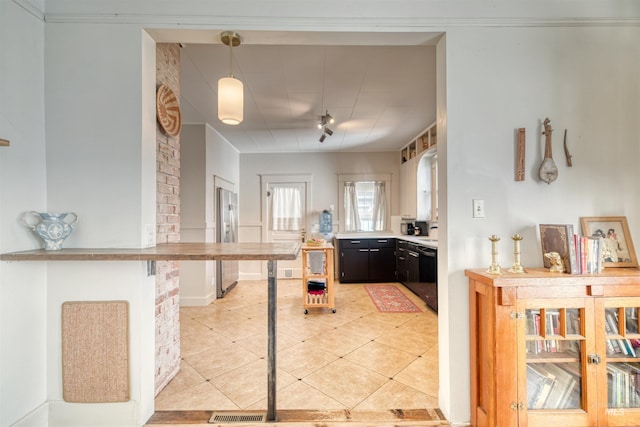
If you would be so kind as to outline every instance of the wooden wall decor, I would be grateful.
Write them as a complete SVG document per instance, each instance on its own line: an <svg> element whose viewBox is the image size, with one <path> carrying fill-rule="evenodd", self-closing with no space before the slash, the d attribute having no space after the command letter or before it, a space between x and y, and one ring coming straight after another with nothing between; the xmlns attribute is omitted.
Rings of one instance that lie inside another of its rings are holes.
<svg viewBox="0 0 640 427"><path fill-rule="evenodd" d="M124 402L129 400L129 364L128 301L74 301L62 303L62 375L63 399L68 402L89 403Z"/></svg>
<svg viewBox="0 0 640 427"><path fill-rule="evenodd" d="M572 167L572 156L569 151L567 144L567 129L565 129L564 134L564 141L563 143L565 155L568 167Z"/></svg>
<svg viewBox="0 0 640 427"><path fill-rule="evenodd" d="M524 181L525 177L525 128L518 128L518 138L516 152L516 162L515 181Z"/></svg>

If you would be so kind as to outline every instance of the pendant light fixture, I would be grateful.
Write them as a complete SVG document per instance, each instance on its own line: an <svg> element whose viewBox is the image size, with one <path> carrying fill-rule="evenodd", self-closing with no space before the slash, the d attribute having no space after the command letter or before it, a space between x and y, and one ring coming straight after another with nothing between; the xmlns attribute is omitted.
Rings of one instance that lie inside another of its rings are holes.
<svg viewBox="0 0 640 427"><path fill-rule="evenodd" d="M219 78L218 85L218 117L224 124L233 125L239 125L243 120L243 83L234 77L232 71L233 59L232 48L241 45L241 38L237 33L230 31L226 31L221 34L221 42L229 47L230 59L230 69L228 77Z"/></svg>

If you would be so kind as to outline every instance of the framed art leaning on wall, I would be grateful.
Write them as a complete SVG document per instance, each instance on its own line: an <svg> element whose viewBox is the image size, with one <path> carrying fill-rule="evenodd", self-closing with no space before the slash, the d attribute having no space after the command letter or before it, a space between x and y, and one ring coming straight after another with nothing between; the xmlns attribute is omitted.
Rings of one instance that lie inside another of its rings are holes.
<svg viewBox="0 0 640 427"><path fill-rule="evenodd" d="M581 217L581 222L582 234L586 236L600 237L604 240L603 255L605 267L638 267L637 259L633 245L626 217L622 216L612 216L610 217Z"/></svg>

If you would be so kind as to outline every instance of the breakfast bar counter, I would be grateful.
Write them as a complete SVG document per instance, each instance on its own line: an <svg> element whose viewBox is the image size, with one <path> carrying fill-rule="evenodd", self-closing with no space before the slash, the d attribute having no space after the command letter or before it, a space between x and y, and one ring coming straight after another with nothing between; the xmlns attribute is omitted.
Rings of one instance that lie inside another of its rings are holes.
<svg viewBox="0 0 640 427"><path fill-rule="evenodd" d="M268 336L267 419L271 421L275 420L276 404L276 303L277 291L276 287L277 265L277 260L295 260L300 252L301 244L293 243L196 243L181 242L161 244L153 247L136 249L132 248L113 248L85 249L77 248L63 249L54 251L41 249L0 254L0 261L147 261L149 274L155 274L155 261L182 260L196 261L219 260L250 260L267 261L268 277Z"/></svg>
<svg viewBox="0 0 640 427"><path fill-rule="evenodd" d="M187 260L192 261L207 260L293 260L297 258L301 244L267 243L197 243L182 242L178 243L167 243L147 248L71 248L54 251L41 249L0 254L0 261L128 261L148 261Z"/></svg>

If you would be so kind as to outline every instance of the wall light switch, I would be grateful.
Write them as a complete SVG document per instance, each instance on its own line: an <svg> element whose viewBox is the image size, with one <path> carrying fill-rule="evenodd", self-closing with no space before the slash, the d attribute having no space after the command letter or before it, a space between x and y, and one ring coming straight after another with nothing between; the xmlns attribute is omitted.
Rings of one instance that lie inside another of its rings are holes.
<svg viewBox="0 0 640 427"><path fill-rule="evenodd" d="M144 243L146 247L151 247L156 245L156 234L155 225L153 224L145 224L145 230Z"/></svg>
<svg viewBox="0 0 640 427"><path fill-rule="evenodd" d="M485 201L482 199L473 199L473 218L485 218Z"/></svg>

